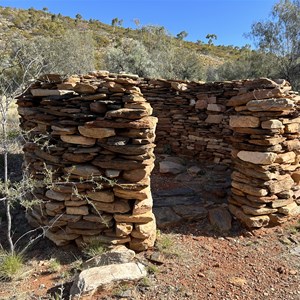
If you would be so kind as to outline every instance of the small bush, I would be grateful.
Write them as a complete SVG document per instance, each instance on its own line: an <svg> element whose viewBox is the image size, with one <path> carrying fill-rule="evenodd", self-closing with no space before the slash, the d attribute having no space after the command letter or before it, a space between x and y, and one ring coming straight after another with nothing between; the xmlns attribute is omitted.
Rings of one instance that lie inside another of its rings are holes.
<svg viewBox="0 0 300 300"><path fill-rule="evenodd" d="M150 265L147 267L148 273L153 274L159 273L160 272L158 267L154 265Z"/></svg>
<svg viewBox="0 0 300 300"><path fill-rule="evenodd" d="M83 253L89 257L94 257L100 255L104 253L108 250L106 245L103 245L103 243L99 241L95 241L85 247L82 251Z"/></svg>
<svg viewBox="0 0 300 300"><path fill-rule="evenodd" d="M54 258L50 260L49 263L48 271L51 273L55 273L60 271L61 269L61 265L59 261L55 258Z"/></svg>
<svg viewBox="0 0 300 300"><path fill-rule="evenodd" d="M174 240L174 238L172 235L168 234L163 234L159 233L157 238L156 245L157 249L163 254L166 256L171 256L169 257L175 256L179 257L180 256L180 252Z"/></svg>
<svg viewBox="0 0 300 300"><path fill-rule="evenodd" d="M3 280L12 280L16 278L21 272L23 268L24 264L23 263L23 258L20 254L16 253L11 254L5 251L1 251L0 254L0 279Z"/></svg>

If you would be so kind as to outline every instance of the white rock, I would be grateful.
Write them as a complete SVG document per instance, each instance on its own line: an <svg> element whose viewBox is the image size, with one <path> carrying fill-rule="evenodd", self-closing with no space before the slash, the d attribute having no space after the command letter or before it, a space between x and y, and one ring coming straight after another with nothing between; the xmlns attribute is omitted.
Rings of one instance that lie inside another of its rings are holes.
<svg viewBox="0 0 300 300"><path fill-rule="evenodd" d="M273 120L274 119L266 121L265 121L261 123L261 127L264 129L280 129L284 128L284 126L281 121L275 119Z"/></svg>
<svg viewBox="0 0 300 300"><path fill-rule="evenodd" d="M181 91L182 92L187 90L188 89L187 84L183 83L175 82L171 82L171 84L172 88L173 88L178 91Z"/></svg>
<svg viewBox="0 0 300 300"><path fill-rule="evenodd" d="M133 281L138 280L146 276L147 272L145 266L139 263L129 262L131 263L119 264L115 264L104 266L91 268L86 270L82 271L75 280L72 286L70 294L73 298L77 295L81 295L92 294L99 288L113 283L126 281Z"/></svg>
<svg viewBox="0 0 300 300"><path fill-rule="evenodd" d="M108 169L106 169L105 172L105 176L109 178L115 178L119 177L119 176L121 172L120 170Z"/></svg>

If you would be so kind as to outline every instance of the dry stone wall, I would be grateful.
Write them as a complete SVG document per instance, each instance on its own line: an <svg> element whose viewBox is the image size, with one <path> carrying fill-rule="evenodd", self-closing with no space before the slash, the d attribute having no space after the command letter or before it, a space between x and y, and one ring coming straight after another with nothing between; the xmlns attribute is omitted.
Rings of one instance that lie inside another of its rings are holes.
<svg viewBox="0 0 300 300"><path fill-rule="evenodd" d="M157 131L157 150L161 152L168 150L180 155L186 155L199 160L209 160L219 163L232 164L232 193L229 199L229 208L231 213L251 228L281 223L291 216L299 214L300 195L299 186L300 179L299 158L300 147L299 136L299 95L291 90L291 86L284 80L273 81L265 78L261 79L206 83L144 79L139 86L143 93L154 109L154 113L159 119Z"/></svg>
<svg viewBox="0 0 300 300"><path fill-rule="evenodd" d="M249 227L259 227L279 224L286 221L288 217L299 215L300 193L299 185L300 179L300 155L299 128L300 124L299 109L300 96L291 91L290 85L284 81L274 82L266 79L261 81L261 88L252 91L245 87L238 95L231 98L227 105L235 108L237 115L230 117L230 125L234 131L232 139L233 150L232 155L233 159L232 186L232 194L229 200L229 209L234 215Z"/></svg>
<svg viewBox="0 0 300 300"><path fill-rule="evenodd" d="M232 134L232 130L229 126L229 117L233 111L231 107L226 107L226 103L230 98L238 93L238 88L242 86L243 82L231 82L205 83L143 79L139 85L145 97L151 104L154 110L154 114L159 119L157 128L156 149L157 153L173 153L179 155L185 155L198 160L207 160L229 164L231 163L231 149L229 138Z"/></svg>
<svg viewBox="0 0 300 300"><path fill-rule="evenodd" d="M46 236L58 245L65 245L74 239L79 246L97 241L112 244L128 244L131 249L141 251L153 246L156 234L155 218L152 212L152 198L150 188L150 174L154 166L154 143L157 118L151 116L152 108L142 95L137 85L137 76L111 74L102 71L83 76L74 76L64 79L57 75L46 75L30 86L27 92L18 99L19 113L21 117L21 128L28 132L29 141L24 145L25 164L30 175L39 182L40 187L35 189L32 196L40 201L27 214L28 221L34 226L47 226Z"/></svg>
<svg viewBox="0 0 300 300"><path fill-rule="evenodd" d="M205 83L144 79L134 75L112 74L105 71L100 71L81 76L74 76L64 79L57 75L49 75L39 78L18 101L21 127L28 132L29 140L24 146L25 162L30 174L42 183L42 187L35 190L34 196L43 201L28 212L28 220L33 226L48 225L47 236L60 246L74 239L79 246L97 240L108 243L127 244L134 250L143 250L154 245L155 237L155 218L152 212L152 200L150 188L150 175L154 165L154 148L155 130L158 116L156 144L157 153L170 152L200 160L210 160L216 163L232 164L232 192L229 198L229 210L248 227L259 227L283 222L289 217L299 213L300 186L299 97L284 80L274 81L264 78L251 80ZM46 179L51 175L54 185Z"/></svg>

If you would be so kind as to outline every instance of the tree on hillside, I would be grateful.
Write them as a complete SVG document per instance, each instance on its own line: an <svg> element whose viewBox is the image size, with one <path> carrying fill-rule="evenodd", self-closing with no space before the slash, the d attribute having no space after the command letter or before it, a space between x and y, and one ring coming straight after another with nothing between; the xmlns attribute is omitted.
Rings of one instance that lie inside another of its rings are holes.
<svg viewBox="0 0 300 300"><path fill-rule="evenodd" d="M172 39L170 34L163 26L147 25L146 26L142 26L140 32L139 39L144 45L147 49L150 49L150 53L153 49L157 49L162 47L166 44L170 43Z"/></svg>
<svg viewBox="0 0 300 300"><path fill-rule="evenodd" d="M186 31L182 31L176 35L176 38L180 40L182 40L188 36L188 33Z"/></svg>
<svg viewBox="0 0 300 300"><path fill-rule="evenodd" d="M170 47L166 54L166 61L160 67L162 68L161 73L162 77L165 77L169 79L198 80L204 80L205 78L204 71L199 59L199 56L196 51L188 49L181 47ZM170 60L167 62L168 58ZM168 71L168 73L165 72Z"/></svg>
<svg viewBox="0 0 300 300"><path fill-rule="evenodd" d="M117 27L118 22L118 18L113 18L111 22L111 26L115 27L116 25Z"/></svg>
<svg viewBox="0 0 300 300"><path fill-rule="evenodd" d="M77 13L75 17L76 19L77 20L81 20L82 18L82 14L81 16L78 12L78 15Z"/></svg>
<svg viewBox="0 0 300 300"><path fill-rule="evenodd" d="M114 45L110 46L105 49L105 66L109 71L116 72L123 72L136 74L143 77L146 76L155 76L154 65L149 54L147 50L142 43L136 40L131 39L127 38L123 38L123 39Z"/></svg>
<svg viewBox="0 0 300 300"><path fill-rule="evenodd" d="M216 40L217 40L217 35L215 34L207 34L206 37L207 41L208 39L208 44L211 45L213 45L213 41Z"/></svg>
<svg viewBox="0 0 300 300"><path fill-rule="evenodd" d="M259 50L272 55L274 66L277 72L276 76L280 76L290 81L294 88L300 88L300 0L280 0L273 8L271 14L271 19L267 21L263 21L255 22L252 26L252 31L247 35L254 40Z"/></svg>
<svg viewBox="0 0 300 300"><path fill-rule="evenodd" d="M120 26L120 28L123 24L123 19L120 19L116 17L117 18L112 19L111 24L111 26L116 27L116 26Z"/></svg>
<svg viewBox="0 0 300 300"><path fill-rule="evenodd" d="M71 30L58 37L54 38L44 37L40 37L29 40L21 41L25 50L20 53L23 55L22 60L27 61L34 57L39 57L39 59L42 63L42 67L41 72L44 73L55 72L61 74L82 74L94 70L94 41L91 34L88 32L80 32L76 30ZM23 73L21 71L17 71L16 76ZM15 47L18 47L18 41Z"/></svg>
<svg viewBox="0 0 300 300"><path fill-rule="evenodd" d="M124 21L122 20L124 19L119 19L118 22L118 26L121 27L122 26Z"/></svg>
<svg viewBox="0 0 300 300"><path fill-rule="evenodd" d="M245 79L263 77L273 77L274 73L274 66L272 56L263 52L259 51L252 51L248 48L244 48L241 53L238 59L226 62L220 66L216 67L209 67L207 70L207 81L237 80L241 79Z"/></svg>
<svg viewBox="0 0 300 300"><path fill-rule="evenodd" d="M180 79L195 80L204 79L204 73L197 52L192 50L183 48L166 34L163 27L152 27L143 28L140 42L133 39L125 38L116 43L113 47L111 45L103 50L104 55L105 67L109 70L115 72L130 72L143 77L159 77L169 79Z"/></svg>

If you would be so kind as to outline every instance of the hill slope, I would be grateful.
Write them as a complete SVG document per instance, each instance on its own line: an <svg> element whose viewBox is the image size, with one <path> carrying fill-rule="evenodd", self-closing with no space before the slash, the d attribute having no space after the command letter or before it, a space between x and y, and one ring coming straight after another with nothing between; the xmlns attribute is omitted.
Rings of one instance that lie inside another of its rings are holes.
<svg viewBox="0 0 300 300"><path fill-rule="evenodd" d="M75 19L58 14L54 14L44 11L36 10L32 8L27 10L16 9L7 7L0 7L0 36L2 40L9 39L17 35L21 35L27 38L39 36L50 37L56 37L61 35L68 30L89 31L91 32L96 44L96 49L98 50L109 45L114 41L123 37L127 37L139 40L144 35L150 32L148 27L142 27L138 29L124 28L120 26L111 26L103 23L97 20L83 20L79 14ZM217 66L230 59L239 57L241 51L239 48L231 46L216 46L203 43L199 44L180 40L168 34L162 26L164 33L175 45L191 50L197 51L204 65L208 65Z"/></svg>

